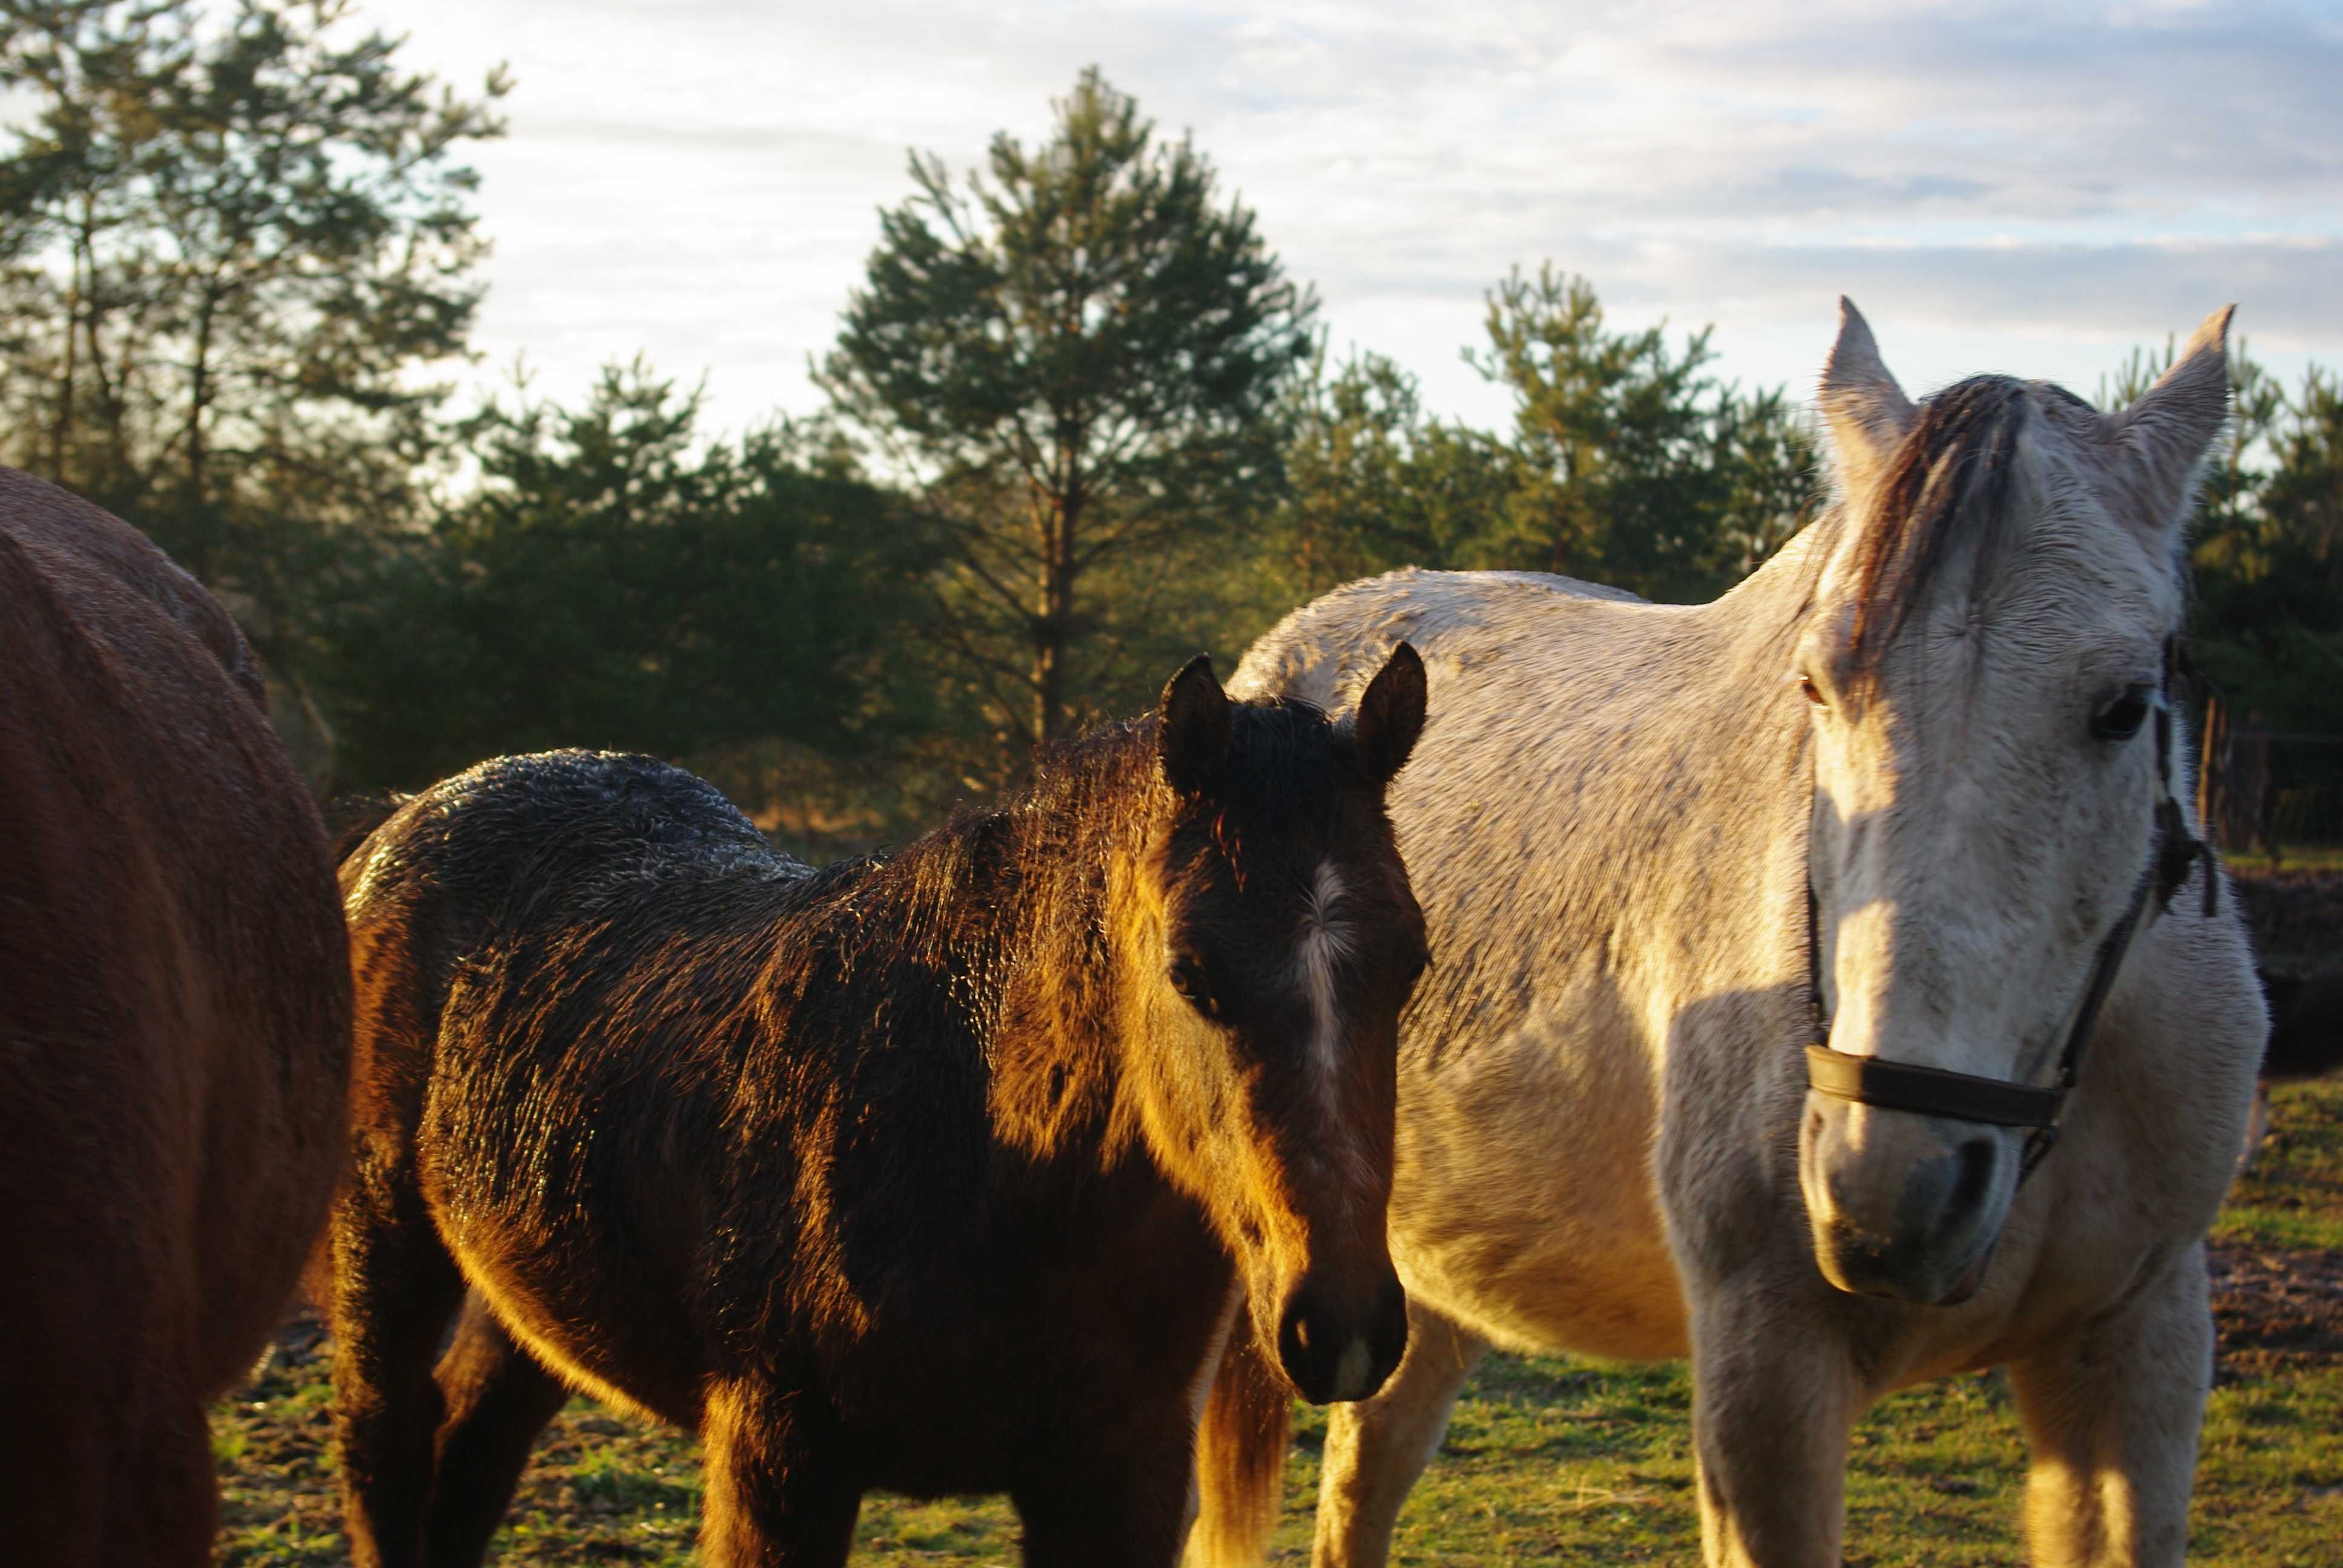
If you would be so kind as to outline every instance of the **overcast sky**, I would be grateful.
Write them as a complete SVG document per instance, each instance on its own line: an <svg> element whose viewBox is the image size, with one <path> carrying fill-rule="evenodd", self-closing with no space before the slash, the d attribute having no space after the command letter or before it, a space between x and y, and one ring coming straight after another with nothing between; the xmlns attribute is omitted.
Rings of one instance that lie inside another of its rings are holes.
<svg viewBox="0 0 2343 1568"><path fill-rule="evenodd" d="M1898 376L1916 393L1976 369L2051 377L2087 396L2134 345L2181 333L2229 300L2254 350L2291 379L2308 359L2343 367L2343 0L2265 5L2025 5L1606 4L961 5L948 1L360 0L365 18L410 36L407 58L463 83L504 60L516 75L508 139L479 151L484 222L497 246L478 341L500 368L524 354L546 391L568 395L602 361L643 351L666 373L707 378L716 419L730 428L818 401L805 377L877 236L876 210L905 196L907 147L971 164L995 131L1045 136L1051 105L1093 62L1169 134L1191 132L1295 277L1315 284L1334 343L1387 352L1419 375L1435 411L1497 424L1507 404L1458 359L1479 337L1483 291L1511 266L1549 259L1592 278L1617 326L1714 324L1726 374L1804 393L1828 347L1839 292L1862 305Z"/></svg>

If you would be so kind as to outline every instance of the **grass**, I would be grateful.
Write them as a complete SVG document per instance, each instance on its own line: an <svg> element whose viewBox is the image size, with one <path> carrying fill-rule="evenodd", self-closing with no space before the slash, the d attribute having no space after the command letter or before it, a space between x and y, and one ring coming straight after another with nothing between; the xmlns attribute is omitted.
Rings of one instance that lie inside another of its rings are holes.
<svg viewBox="0 0 2343 1568"><path fill-rule="evenodd" d="M1697 1524L1688 1441L1689 1382L1680 1366L1611 1366L1563 1357L1490 1357L1460 1402L1441 1452L1403 1514L1396 1562L1432 1568L1483 1568L1550 1555L1594 1565L1698 1560ZM2303 1568L2337 1563L2343 1523L2343 1355L2258 1351L2227 1353L2207 1413L2192 1520L2191 1561L2233 1568ZM1872 1412L1855 1433L1848 1474L1848 1563L1861 1568L2014 1564L2024 1560L2015 1525L2024 1461L2014 1412L1997 1377L1966 1377L1908 1391ZM700 1482L689 1436L617 1418L575 1401L542 1441L496 1551L506 1565L689 1563ZM214 1411L225 1503L220 1564L343 1565L327 1435L326 1355L320 1348L281 1351L253 1383ZM2219 1221L2215 1238L2285 1263L2284 1248L2343 1252L2343 1082L2278 1091L2270 1141ZM1016 1522L1000 1500L912 1501L873 1495L858 1529L857 1564L976 1564L1016 1562ZM1311 1411L1301 1420L1276 1558L1305 1561L1323 1417Z"/></svg>
<svg viewBox="0 0 2343 1568"><path fill-rule="evenodd" d="M2291 873L2313 871L2332 873L2343 870L2343 846L2330 845L2282 847L2276 856L2261 850L2221 850L2220 857L2223 867L2234 876L2246 877L2263 875L2276 871Z"/></svg>
<svg viewBox="0 0 2343 1568"><path fill-rule="evenodd" d="M2271 1130L2251 1170L2236 1183L2212 1234L2217 1241L2343 1252L2343 1079L2281 1088L2273 1093Z"/></svg>

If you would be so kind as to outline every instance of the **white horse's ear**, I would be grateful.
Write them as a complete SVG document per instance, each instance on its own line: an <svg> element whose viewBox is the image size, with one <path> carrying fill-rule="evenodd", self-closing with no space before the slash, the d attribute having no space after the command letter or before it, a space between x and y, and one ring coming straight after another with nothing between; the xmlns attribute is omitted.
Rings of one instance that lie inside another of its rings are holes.
<svg viewBox="0 0 2343 1568"><path fill-rule="evenodd" d="M2147 390L2109 421L2117 441L2124 487L2145 508L2153 528L2167 535L2184 525L2194 500L2198 471L2227 419L2230 386L2225 343L2235 306L2217 309L2198 327L2172 367Z"/></svg>
<svg viewBox="0 0 2343 1568"><path fill-rule="evenodd" d="M1884 364L1868 325L1850 299L1840 297L1840 330L1821 378L1818 403L1832 437L1843 494L1860 495L1892 456L1914 424L1915 408Z"/></svg>

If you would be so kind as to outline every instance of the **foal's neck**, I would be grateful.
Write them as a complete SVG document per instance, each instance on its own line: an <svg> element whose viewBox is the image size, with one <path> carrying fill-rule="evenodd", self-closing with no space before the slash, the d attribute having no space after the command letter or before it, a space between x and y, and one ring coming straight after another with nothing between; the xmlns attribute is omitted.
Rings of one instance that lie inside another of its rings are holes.
<svg viewBox="0 0 2343 1568"><path fill-rule="evenodd" d="M1103 730L1056 749L1029 785L994 810L953 825L919 848L938 870L950 862L960 874L923 875L953 908L938 912L978 939L955 958L970 977L972 1018L988 1069L988 1111L998 1136L1036 1156L1095 1167L1128 1153L1139 1124L1125 1070L1124 1042L1142 1014L1132 987L1136 927L1156 918L1133 893L1167 797L1156 772L1154 728L1144 720Z"/></svg>

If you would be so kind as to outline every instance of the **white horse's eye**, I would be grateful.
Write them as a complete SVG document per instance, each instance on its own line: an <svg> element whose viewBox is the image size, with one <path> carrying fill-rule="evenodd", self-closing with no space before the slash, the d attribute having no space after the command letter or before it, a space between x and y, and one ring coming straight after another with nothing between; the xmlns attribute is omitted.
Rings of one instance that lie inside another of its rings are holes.
<svg viewBox="0 0 2343 1568"><path fill-rule="evenodd" d="M1803 671L1798 671L1792 678L1798 687L1802 695L1808 703L1819 707L1824 705L1825 699L1820 690L1811 676Z"/></svg>
<svg viewBox="0 0 2343 1568"><path fill-rule="evenodd" d="M2127 739L2137 733L2147 717L2153 698L2153 688L2137 684L2097 710L2092 717L2090 727L2094 738L2110 742Z"/></svg>

